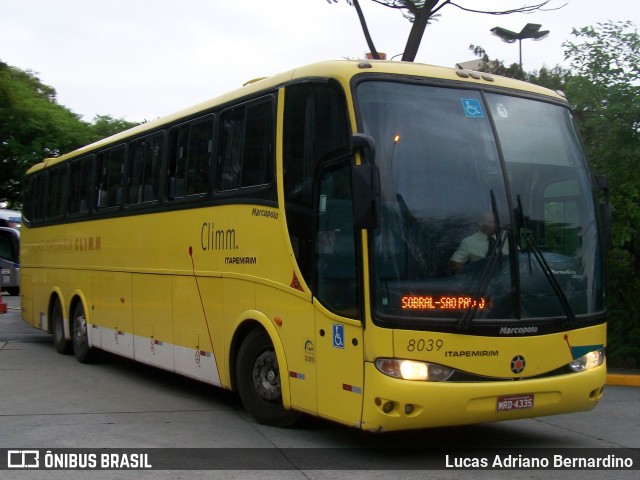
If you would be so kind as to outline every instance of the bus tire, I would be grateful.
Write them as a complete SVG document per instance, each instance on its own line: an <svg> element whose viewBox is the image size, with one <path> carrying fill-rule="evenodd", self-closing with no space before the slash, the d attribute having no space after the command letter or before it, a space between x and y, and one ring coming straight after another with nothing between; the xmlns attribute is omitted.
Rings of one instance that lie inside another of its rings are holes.
<svg viewBox="0 0 640 480"><path fill-rule="evenodd" d="M81 363L94 363L98 358L99 352L89 344L87 324L84 309L82 302L78 302L74 309L71 326L72 330L73 351L77 359Z"/></svg>
<svg viewBox="0 0 640 480"><path fill-rule="evenodd" d="M262 328L256 328L249 333L241 344L236 361L236 385L241 400L246 409L255 419L258 423L278 427L291 427L301 418L301 413L285 409L282 402L281 381L275 350L268 334Z"/></svg>
<svg viewBox="0 0 640 480"><path fill-rule="evenodd" d="M72 350L72 345L71 341L66 339L64 333L64 321L60 301L56 298L53 303L51 309L51 320L53 344L57 352L61 354L70 354Z"/></svg>

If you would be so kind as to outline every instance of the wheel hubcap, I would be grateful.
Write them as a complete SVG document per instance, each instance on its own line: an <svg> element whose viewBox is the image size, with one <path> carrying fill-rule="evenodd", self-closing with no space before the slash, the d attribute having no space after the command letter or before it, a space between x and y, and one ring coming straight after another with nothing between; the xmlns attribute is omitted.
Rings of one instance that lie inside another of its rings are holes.
<svg viewBox="0 0 640 480"><path fill-rule="evenodd" d="M85 343L86 333L86 321L84 315L78 315L74 320L74 332L75 330L74 341L78 347L83 347Z"/></svg>
<svg viewBox="0 0 640 480"><path fill-rule="evenodd" d="M275 352L271 350L267 350L260 354L255 361L252 371L252 378L254 387L256 391L260 396L269 401L279 401L281 394L279 371Z"/></svg>

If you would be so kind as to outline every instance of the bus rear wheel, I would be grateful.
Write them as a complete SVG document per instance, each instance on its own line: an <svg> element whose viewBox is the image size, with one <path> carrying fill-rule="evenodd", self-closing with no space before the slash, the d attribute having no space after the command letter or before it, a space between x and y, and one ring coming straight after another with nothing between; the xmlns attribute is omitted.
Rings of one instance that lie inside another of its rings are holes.
<svg viewBox="0 0 640 480"><path fill-rule="evenodd" d="M51 309L51 321L53 344L57 352L63 354L67 354L71 353L72 347L71 341L66 339L64 333L64 322L61 304L59 300L55 299Z"/></svg>
<svg viewBox="0 0 640 480"><path fill-rule="evenodd" d="M96 361L98 356L98 351L90 346L88 338L88 330L84 308L81 302L78 302L74 309L72 320L72 331L73 351L78 361L82 363L92 363Z"/></svg>
<svg viewBox="0 0 640 480"><path fill-rule="evenodd" d="M249 333L242 343L237 357L236 370L236 384L241 401L250 414L261 424L279 427L291 427L301 418L301 413L285 409L282 402L282 398L280 374L275 350L267 332L257 327Z"/></svg>

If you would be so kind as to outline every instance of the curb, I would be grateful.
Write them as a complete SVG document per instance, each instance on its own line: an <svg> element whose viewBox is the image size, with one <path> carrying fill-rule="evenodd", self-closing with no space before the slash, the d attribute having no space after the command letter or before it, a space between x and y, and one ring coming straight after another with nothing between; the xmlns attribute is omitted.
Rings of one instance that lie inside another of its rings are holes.
<svg viewBox="0 0 640 480"><path fill-rule="evenodd" d="M625 374L611 373L607 375L607 385L624 386L631 386L640 387L640 375L636 374Z"/></svg>

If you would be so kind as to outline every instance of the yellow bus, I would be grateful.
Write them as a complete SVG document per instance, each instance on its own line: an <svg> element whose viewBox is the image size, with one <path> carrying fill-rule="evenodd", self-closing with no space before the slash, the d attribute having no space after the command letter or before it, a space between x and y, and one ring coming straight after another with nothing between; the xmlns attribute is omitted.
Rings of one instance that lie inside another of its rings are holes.
<svg viewBox="0 0 640 480"><path fill-rule="evenodd" d="M377 61L333 61L314 64L246 84L239 90L33 166L27 174L22 231L22 314L25 322L52 333L55 349L89 363L100 349L238 392L247 411L260 423L287 427L305 413L373 432L515 419L593 409L602 396L606 373L602 242L596 184L588 171L567 101L559 94L529 84L482 73L408 63Z"/></svg>

